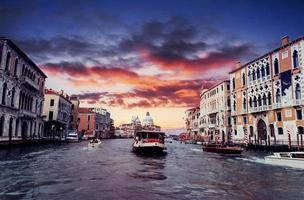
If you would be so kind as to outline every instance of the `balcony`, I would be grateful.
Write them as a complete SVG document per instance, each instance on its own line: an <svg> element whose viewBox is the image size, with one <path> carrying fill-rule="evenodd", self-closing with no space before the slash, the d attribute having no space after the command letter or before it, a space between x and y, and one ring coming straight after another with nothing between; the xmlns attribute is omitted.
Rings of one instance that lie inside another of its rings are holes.
<svg viewBox="0 0 304 200"><path fill-rule="evenodd" d="M37 114L33 112L26 110L20 110L21 117L25 117L36 118L37 116Z"/></svg>
<svg viewBox="0 0 304 200"><path fill-rule="evenodd" d="M300 99L295 99L294 101L293 99L293 104L294 106L298 106L303 105L303 101Z"/></svg>
<svg viewBox="0 0 304 200"><path fill-rule="evenodd" d="M34 81L33 81L29 78L25 76L22 76L21 78L22 84L24 84L34 90L38 90L39 92L40 88Z"/></svg>

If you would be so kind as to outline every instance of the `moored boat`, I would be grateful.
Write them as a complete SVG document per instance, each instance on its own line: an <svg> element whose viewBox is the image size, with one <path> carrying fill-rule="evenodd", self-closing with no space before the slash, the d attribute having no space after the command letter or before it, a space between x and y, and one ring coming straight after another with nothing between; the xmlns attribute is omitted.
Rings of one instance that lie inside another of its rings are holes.
<svg viewBox="0 0 304 200"><path fill-rule="evenodd" d="M203 151L208 152L214 153L227 154L240 154L244 151L243 150L241 147L233 146L209 146L207 145L202 147L203 149Z"/></svg>
<svg viewBox="0 0 304 200"><path fill-rule="evenodd" d="M69 133L68 134L66 138L66 141L70 143L74 143L79 142L79 138L77 133L78 132L74 131Z"/></svg>
<svg viewBox="0 0 304 200"><path fill-rule="evenodd" d="M286 166L295 168L299 168L304 169L304 152L298 151L300 152L279 152L272 154L274 155L266 156L264 157L265 161L265 163L275 165Z"/></svg>
<svg viewBox="0 0 304 200"><path fill-rule="evenodd" d="M156 131L152 131L144 130L142 131L138 131L135 133L134 142L132 145L132 148L133 152L155 153L160 153L164 150L166 149L164 135L165 137L165 133L164 132Z"/></svg>

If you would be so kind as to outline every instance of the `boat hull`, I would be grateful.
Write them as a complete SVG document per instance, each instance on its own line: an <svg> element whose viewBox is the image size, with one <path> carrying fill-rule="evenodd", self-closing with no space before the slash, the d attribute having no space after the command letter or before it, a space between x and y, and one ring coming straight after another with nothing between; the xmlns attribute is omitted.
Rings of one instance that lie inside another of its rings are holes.
<svg viewBox="0 0 304 200"><path fill-rule="evenodd" d="M265 156L264 159L265 159L265 163L268 164L282 166L304 169L304 159L288 158L280 158L273 156Z"/></svg>
<svg viewBox="0 0 304 200"><path fill-rule="evenodd" d="M135 143L137 142L134 143L132 148L133 152L137 152L140 153L138 152L149 153L159 153L163 152L166 148L164 144L160 143Z"/></svg>
<svg viewBox="0 0 304 200"><path fill-rule="evenodd" d="M204 146L203 149L203 151L208 152L214 153L225 154L240 154L244 151L240 148L234 147L212 147Z"/></svg>

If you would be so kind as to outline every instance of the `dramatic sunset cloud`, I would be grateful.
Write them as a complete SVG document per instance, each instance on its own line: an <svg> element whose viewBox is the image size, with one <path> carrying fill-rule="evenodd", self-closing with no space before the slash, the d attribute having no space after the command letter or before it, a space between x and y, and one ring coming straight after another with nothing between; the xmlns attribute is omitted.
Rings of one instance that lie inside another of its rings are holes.
<svg viewBox="0 0 304 200"><path fill-rule="evenodd" d="M245 4L238 0L232 0L228 6L226 1L221 0L211 1L180 1L176 0L158 1L122 1L118 3L114 1L69 1L50 1L46 7L44 1L11 1L5 0L1 2L0 15L0 31L2 36L6 36L16 42L48 76L46 83L47 87L58 90L62 89L68 93L79 95L81 102L81 106L91 106L109 108L117 126L123 122L128 123L133 115L143 116L146 111L150 111L156 123L164 127L184 127L183 116L185 109L199 105L199 96L201 88L208 88L220 81L228 78L228 72L233 69L238 61L247 62L273 48L278 47L280 38L287 33L292 39L303 34L304 28L297 23L303 21L304 16L301 11L294 12L303 6L301 1L295 0L287 6L283 1L249 1ZM282 24L288 24L288 28L282 28Z"/></svg>

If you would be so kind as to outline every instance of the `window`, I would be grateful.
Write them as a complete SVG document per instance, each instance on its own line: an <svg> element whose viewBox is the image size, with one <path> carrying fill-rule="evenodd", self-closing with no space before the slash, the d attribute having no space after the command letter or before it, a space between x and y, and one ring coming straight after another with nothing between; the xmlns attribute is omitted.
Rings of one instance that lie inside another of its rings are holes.
<svg viewBox="0 0 304 200"><path fill-rule="evenodd" d="M242 78L243 86L245 86L245 74L244 72Z"/></svg>
<svg viewBox="0 0 304 200"><path fill-rule="evenodd" d="M8 70L9 68L11 57L11 53L9 52L8 51L7 56L5 67L5 70Z"/></svg>
<svg viewBox="0 0 304 200"><path fill-rule="evenodd" d="M299 66L298 53L295 49L293 52L293 67L296 68Z"/></svg>
<svg viewBox="0 0 304 200"><path fill-rule="evenodd" d="M274 63L274 73L275 75L279 73L279 67L278 60L279 59L275 58Z"/></svg>
<svg viewBox="0 0 304 200"><path fill-rule="evenodd" d="M235 89L235 79L234 77L232 81L233 89Z"/></svg>
<svg viewBox="0 0 304 200"><path fill-rule="evenodd" d="M256 106L257 108L257 99L255 95L253 102L255 108Z"/></svg>
<svg viewBox="0 0 304 200"><path fill-rule="evenodd" d="M262 77L265 77L265 72L264 65L262 65L261 69Z"/></svg>
<svg viewBox="0 0 304 200"><path fill-rule="evenodd" d="M90 121L90 115L88 115L88 121Z"/></svg>
<svg viewBox="0 0 304 200"><path fill-rule="evenodd" d="M301 88L299 83L297 83L295 89L295 96L297 100L300 99L301 99Z"/></svg>
<svg viewBox="0 0 304 200"><path fill-rule="evenodd" d="M11 106L14 107L15 93L15 89L13 86L12 90L11 99Z"/></svg>
<svg viewBox="0 0 304 200"><path fill-rule="evenodd" d="M227 88L227 90L230 90L230 85L228 83Z"/></svg>
<svg viewBox="0 0 304 200"><path fill-rule="evenodd" d="M227 105L229 108L231 104L230 99L229 97L227 100Z"/></svg>
<svg viewBox="0 0 304 200"><path fill-rule="evenodd" d="M260 77L260 69L258 67L256 72L257 74L257 79L261 78Z"/></svg>
<svg viewBox="0 0 304 200"><path fill-rule="evenodd" d="M244 124L247 124L247 117L243 117Z"/></svg>
<svg viewBox="0 0 304 200"><path fill-rule="evenodd" d="M53 111L50 111L49 114L49 120L53 120Z"/></svg>
<svg viewBox="0 0 304 200"><path fill-rule="evenodd" d="M259 94L258 101L258 106L262 106L262 99L260 95Z"/></svg>
<svg viewBox="0 0 304 200"><path fill-rule="evenodd" d="M234 134L237 135L237 130L234 130Z"/></svg>
<svg viewBox="0 0 304 200"><path fill-rule="evenodd" d="M17 57L15 61L14 72L14 76L16 76L18 67L18 60Z"/></svg>
<svg viewBox="0 0 304 200"><path fill-rule="evenodd" d="M236 101L234 99L233 106L233 111L236 111Z"/></svg>
<svg viewBox="0 0 304 200"><path fill-rule="evenodd" d="M50 102L50 106L54 106L54 99L51 99Z"/></svg>
<svg viewBox="0 0 304 200"><path fill-rule="evenodd" d="M87 129L89 130L90 129L90 125L88 123Z"/></svg>
<svg viewBox="0 0 304 200"><path fill-rule="evenodd" d="M276 115L277 113L277 121L282 121L282 119L281 112L277 112Z"/></svg>
<svg viewBox="0 0 304 200"><path fill-rule="evenodd" d="M267 101L266 94L264 94L263 97L263 105L267 105Z"/></svg>
<svg viewBox="0 0 304 200"><path fill-rule="evenodd" d="M302 110L296 110L297 119L300 120L302 120Z"/></svg>
<svg viewBox="0 0 304 200"><path fill-rule="evenodd" d="M252 80L256 80L256 76L254 68L252 71Z"/></svg>
<svg viewBox="0 0 304 200"><path fill-rule="evenodd" d="M252 98L250 96L249 101L249 105L251 109L252 106Z"/></svg>
<svg viewBox="0 0 304 200"><path fill-rule="evenodd" d="M248 74L248 78L250 82L251 80L251 72L249 70Z"/></svg>
<svg viewBox="0 0 304 200"><path fill-rule="evenodd" d="M302 126L298 127L298 134L304 134L304 131Z"/></svg>
<svg viewBox="0 0 304 200"><path fill-rule="evenodd" d="M266 74L267 76L270 75L269 66L268 62L266 65Z"/></svg>
<svg viewBox="0 0 304 200"><path fill-rule="evenodd" d="M253 132L253 126L250 126L250 137L253 137L254 132L253 134L254 130Z"/></svg>
<svg viewBox="0 0 304 200"><path fill-rule="evenodd" d="M283 135L283 128L281 127L278 128L278 133L279 135Z"/></svg>
<svg viewBox="0 0 304 200"><path fill-rule="evenodd" d="M6 103L6 99L7 93L6 95L7 91L7 84L5 83L3 84L2 97L2 104L5 105Z"/></svg>
<svg viewBox="0 0 304 200"><path fill-rule="evenodd" d="M231 123L231 119L232 118L228 117L228 124L230 127Z"/></svg>
<svg viewBox="0 0 304 200"><path fill-rule="evenodd" d="M271 97L271 93L269 91L268 96L268 105L271 105L272 103Z"/></svg>
<svg viewBox="0 0 304 200"><path fill-rule="evenodd" d="M74 110L74 104L72 104L71 109Z"/></svg>
<svg viewBox="0 0 304 200"><path fill-rule="evenodd" d="M243 98L243 108L245 111L246 107L246 98Z"/></svg>

